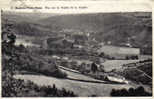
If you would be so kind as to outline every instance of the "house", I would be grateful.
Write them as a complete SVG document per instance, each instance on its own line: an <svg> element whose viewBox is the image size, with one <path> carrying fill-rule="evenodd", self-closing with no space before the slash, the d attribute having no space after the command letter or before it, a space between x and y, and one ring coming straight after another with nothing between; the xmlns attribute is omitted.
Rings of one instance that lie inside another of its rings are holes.
<svg viewBox="0 0 154 99"><path fill-rule="evenodd" d="M80 49L84 47L81 45L73 44L73 48L77 48Z"/></svg>
<svg viewBox="0 0 154 99"><path fill-rule="evenodd" d="M119 78L111 76L106 76L105 80L108 81L115 83L117 83L128 84L129 82L124 78Z"/></svg>

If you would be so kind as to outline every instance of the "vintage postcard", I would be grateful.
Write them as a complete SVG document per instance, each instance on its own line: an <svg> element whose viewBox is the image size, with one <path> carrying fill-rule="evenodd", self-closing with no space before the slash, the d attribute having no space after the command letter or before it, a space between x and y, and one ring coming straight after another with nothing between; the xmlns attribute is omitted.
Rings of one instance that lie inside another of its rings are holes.
<svg viewBox="0 0 154 99"><path fill-rule="evenodd" d="M1 10L1 52L1 98L15 97L32 98L39 97L64 97L62 98L71 97L94 97L105 98L126 97L124 98L132 97L136 98L145 97L142 99L152 99L153 87L152 88L153 81L152 64L152 45L153 18L152 11L153 9L152 4L153 2L149 0L145 1L135 0L130 1L124 0L113 1L94 0L96 1L66 0L7 0L9 1L4 1L0 4Z"/></svg>

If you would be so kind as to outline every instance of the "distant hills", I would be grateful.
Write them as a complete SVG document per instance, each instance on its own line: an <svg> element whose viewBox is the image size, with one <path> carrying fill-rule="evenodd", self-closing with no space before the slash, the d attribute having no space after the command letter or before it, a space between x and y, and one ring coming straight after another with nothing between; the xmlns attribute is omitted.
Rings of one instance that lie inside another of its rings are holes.
<svg viewBox="0 0 154 99"><path fill-rule="evenodd" d="M4 18L10 20L8 21L13 21L15 28L17 34L32 36L48 36L52 34L56 34L65 33L67 32L71 34L76 34L81 32L85 34L89 33L92 39L95 39L98 43L105 42L109 42L114 45L120 45L128 43L134 47L147 47L151 48L152 46L152 20L151 13L149 12L119 13L105 13L85 14L74 14L64 15L48 14L44 14L38 13L40 14L20 13L13 13L3 12L2 15L2 19Z"/></svg>
<svg viewBox="0 0 154 99"><path fill-rule="evenodd" d="M152 35L152 29L151 16L144 18L146 17L140 17L140 18L137 16L131 14L133 13L127 14L117 13L107 14L109 13L103 14L98 14L89 14L71 15L67 15L50 17L42 20L40 20L40 22L54 30L71 29L73 29L76 33L76 31L80 31L86 33L91 33L95 34L93 35L96 40L100 42L104 42L111 41L113 44L126 43L128 39L130 40L129 42L133 44L131 45L138 47L138 46L142 46L148 44L147 46L149 46L151 45Z"/></svg>

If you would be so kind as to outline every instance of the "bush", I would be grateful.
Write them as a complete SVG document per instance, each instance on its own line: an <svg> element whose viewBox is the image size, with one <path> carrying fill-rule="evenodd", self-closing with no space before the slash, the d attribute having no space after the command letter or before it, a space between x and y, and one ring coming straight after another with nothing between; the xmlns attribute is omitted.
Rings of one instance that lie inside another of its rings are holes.
<svg viewBox="0 0 154 99"><path fill-rule="evenodd" d="M61 71L62 70L57 69L56 71L52 72L51 72L47 70L40 72L43 74L47 75L48 76L52 76L60 78L66 78L67 76L67 74L66 73Z"/></svg>
<svg viewBox="0 0 154 99"><path fill-rule="evenodd" d="M152 93L150 93L146 92L142 86L137 87L136 89L132 88L127 89L129 90L123 89L118 89L120 90L112 89L112 90L110 94L112 96L118 96L116 97L121 96L152 96Z"/></svg>
<svg viewBox="0 0 154 99"><path fill-rule="evenodd" d="M61 77L59 78L64 78L68 75L67 74L60 71L56 65L48 63L48 62L44 56L42 56L35 52L37 50L33 51L30 51L30 49L26 48L22 45L18 46L14 45L16 40L16 37L14 33L10 33L13 31L10 26L13 26L9 24L3 24L3 31L2 35L4 36L7 35L7 39L9 40L5 40L3 37L2 40L2 83L2 96L5 97L64 97L64 96L68 97L72 97L77 96L72 91L68 91L64 89L60 90L59 88L58 90L54 84L51 88L51 86L44 86L42 87L38 86L32 82L31 81L25 82L23 81L25 80L21 80L13 78L13 75L17 72L19 72L23 70L38 72L42 72L42 74L46 74L50 76Z"/></svg>
<svg viewBox="0 0 154 99"><path fill-rule="evenodd" d="M76 95L71 91L67 91L67 90L63 88L64 89L57 89L55 85L51 86L41 86L43 87L38 86L32 82L31 81L25 82L24 81L19 79L15 79L12 77L8 75L6 76L5 74L5 78L3 75L2 86L2 97L74 97L78 95Z"/></svg>

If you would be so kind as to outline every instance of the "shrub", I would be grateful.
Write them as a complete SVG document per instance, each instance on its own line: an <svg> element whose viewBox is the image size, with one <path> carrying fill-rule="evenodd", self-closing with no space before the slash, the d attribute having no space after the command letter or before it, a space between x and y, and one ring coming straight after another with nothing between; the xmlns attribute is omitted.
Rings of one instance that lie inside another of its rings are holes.
<svg viewBox="0 0 154 99"><path fill-rule="evenodd" d="M127 89L129 90L124 89L120 89L116 90L117 89L112 89L111 93L109 94L112 96L152 96L152 93L150 93L146 92L142 86L137 87L136 89L132 88Z"/></svg>
<svg viewBox="0 0 154 99"><path fill-rule="evenodd" d="M63 88L64 89L57 89L55 85L51 86L53 87L49 86L41 86L43 87L38 86L32 82L31 81L25 82L22 80L15 79L11 77L7 77L7 79L3 79L2 84L2 97L74 97L78 95L76 95L71 91L67 91L67 90Z"/></svg>

